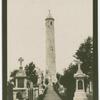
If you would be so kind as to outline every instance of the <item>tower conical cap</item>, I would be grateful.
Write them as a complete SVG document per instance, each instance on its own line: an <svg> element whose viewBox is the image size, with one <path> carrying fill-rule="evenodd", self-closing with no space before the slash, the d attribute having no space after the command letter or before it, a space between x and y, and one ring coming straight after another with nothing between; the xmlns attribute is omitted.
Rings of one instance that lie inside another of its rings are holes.
<svg viewBox="0 0 100 100"><path fill-rule="evenodd" d="M50 9L48 15L45 20L49 20L50 19L54 20L54 17L53 19Z"/></svg>

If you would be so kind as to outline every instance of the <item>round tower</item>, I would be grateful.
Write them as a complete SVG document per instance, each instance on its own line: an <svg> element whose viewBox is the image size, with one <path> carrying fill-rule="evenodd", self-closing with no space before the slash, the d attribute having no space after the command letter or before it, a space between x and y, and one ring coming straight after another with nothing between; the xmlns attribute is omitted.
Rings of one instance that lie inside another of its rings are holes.
<svg viewBox="0 0 100 100"><path fill-rule="evenodd" d="M46 69L48 72L48 74L50 81L54 82L56 78L55 76L56 74L56 69L55 54L55 41L54 26L54 19L51 14L49 9L49 13L45 20L46 32Z"/></svg>

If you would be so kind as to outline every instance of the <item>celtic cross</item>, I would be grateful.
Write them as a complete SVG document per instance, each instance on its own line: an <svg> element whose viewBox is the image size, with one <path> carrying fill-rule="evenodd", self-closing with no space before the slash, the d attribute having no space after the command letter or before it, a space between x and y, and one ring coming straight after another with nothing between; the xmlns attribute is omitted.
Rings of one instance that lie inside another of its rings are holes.
<svg viewBox="0 0 100 100"><path fill-rule="evenodd" d="M20 66L22 66L22 62L25 60L21 57L17 60L20 62Z"/></svg>

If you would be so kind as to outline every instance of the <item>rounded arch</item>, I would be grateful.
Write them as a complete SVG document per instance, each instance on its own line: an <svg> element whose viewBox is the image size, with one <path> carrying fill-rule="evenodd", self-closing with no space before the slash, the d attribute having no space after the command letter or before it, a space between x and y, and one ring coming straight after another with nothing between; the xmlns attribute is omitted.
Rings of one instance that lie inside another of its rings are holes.
<svg viewBox="0 0 100 100"><path fill-rule="evenodd" d="M82 80L79 80L78 83L78 89L83 89L83 84Z"/></svg>
<svg viewBox="0 0 100 100"><path fill-rule="evenodd" d="M22 99L22 93L20 92L19 91L16 95L17 100L18 99Z"/></svg>

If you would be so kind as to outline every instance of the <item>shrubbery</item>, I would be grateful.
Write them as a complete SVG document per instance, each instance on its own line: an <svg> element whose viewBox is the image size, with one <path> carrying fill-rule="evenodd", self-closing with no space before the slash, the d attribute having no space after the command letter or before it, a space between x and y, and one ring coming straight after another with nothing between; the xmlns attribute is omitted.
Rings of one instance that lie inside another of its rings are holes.
<svg viewBox="0 0 100 100"><path fill-rule="evenodd" d="M62 100L65 100L66 98L66 96L64 92L62 92L59 90L60 86L58 82L57 83L53 83L53 86L54 90L59 96Z"/></svg>
<svg viewBox="0 0 100 100"><path fill-rule="evenodd" d="M93 63L93 39L90 37L88 37L84 42L80 44L79 48L74 55L74 57L76 60L80 60L82 63L81 68L83 72L89 76L89 77L88 81L87 79L84 79L85 85L85 92L87 88L87 84L88 85L90 80L93 81L93 66L94 68ZM55 91L60 95L60 97L64 97L64 99L62 98L64 100L73 100L75 90L76 86L76 81L74 77L74 75L77 71L77 63L73 62L75 63L71 63L68 67L68 69L64 71L63 75L59 74L58 72L57 75L57 81L62 85L64 85L62 86L67 89L64 91L65 95L63 96L60 94L59 93L59 89L58 91L59 85L60 84L55 84L54 87Z"/></svg>
<svg viewBox="0 0 100 100"><path fill-rule="evenodd" d="M37 100L43 100L43 99L45 96L47 92L47 88L48 90L47 86L44 90L43 94L40 94Z"/></svg>

